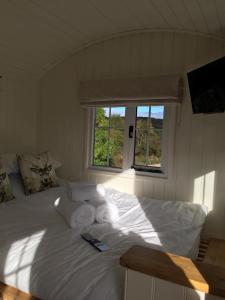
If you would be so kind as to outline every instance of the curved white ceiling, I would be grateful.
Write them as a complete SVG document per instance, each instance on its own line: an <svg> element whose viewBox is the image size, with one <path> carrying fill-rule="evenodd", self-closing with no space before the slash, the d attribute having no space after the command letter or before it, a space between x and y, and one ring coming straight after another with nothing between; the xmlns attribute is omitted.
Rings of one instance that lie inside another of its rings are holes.
<svg viewBox="0 0 225 300"><path fill-rule="evenodd" d="M59 61L75 52L77 50L95 41L111 37L118 34L135 31L154 30L164 30L185 31L206 34L216 36L225 39L225 0L0 0L0 74L8 73L27 74L39 77L47 70Z"/></svg>

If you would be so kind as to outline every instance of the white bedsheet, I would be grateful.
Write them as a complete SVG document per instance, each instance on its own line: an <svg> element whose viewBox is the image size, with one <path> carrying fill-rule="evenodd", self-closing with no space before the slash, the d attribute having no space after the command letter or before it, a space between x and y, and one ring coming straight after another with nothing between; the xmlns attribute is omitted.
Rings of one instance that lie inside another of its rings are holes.
<svg viewBox="0 0 225 300"><path fill-rule="evenodd" d="M204 209L200 206L186 203L144 199L138 199L134 196L117 192L113 190L107 190L107 199L119 207L120 217L118 221L112 224L97 224L89 227L88 232L108 245L112 249L104 253L99 253L80 237L81 230L70 229L52 206L57 197L66 197L65 188L60 187L26 197L19 193L18 197L13 201L0 205L0 280L21 290L32 294L44 300L79 300L83 299L98 300L108 299L113 300L123 300L124 270L119 264L119 258L132 244L139 244L157 248L178 254L188 256L194 242L199 235L206 214Z"/></svg>

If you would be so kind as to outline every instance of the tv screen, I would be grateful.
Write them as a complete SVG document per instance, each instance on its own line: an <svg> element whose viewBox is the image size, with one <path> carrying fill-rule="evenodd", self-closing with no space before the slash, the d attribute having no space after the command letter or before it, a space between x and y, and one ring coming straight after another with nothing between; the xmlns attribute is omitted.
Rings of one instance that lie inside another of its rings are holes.
<svg viewBox="0 0 225 300"><path fill-rule="evenodd" d="M187 74L190 92L192 104L193 113L220 113L225 111L225 57L217 60L190 72Z"/></svg>

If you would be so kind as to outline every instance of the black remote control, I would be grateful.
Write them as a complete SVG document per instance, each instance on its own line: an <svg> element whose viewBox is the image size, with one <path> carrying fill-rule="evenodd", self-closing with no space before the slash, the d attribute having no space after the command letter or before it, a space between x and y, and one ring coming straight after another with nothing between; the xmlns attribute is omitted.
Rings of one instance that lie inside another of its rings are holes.
<svg viewBox="0 0 225 300"><path fill-rule="evenodd" d="M89 243L99 251L102 252L109 250L109 247L97 239L96 239L91 235L88 233L85 233L81 234L81 237Z"/></svg>

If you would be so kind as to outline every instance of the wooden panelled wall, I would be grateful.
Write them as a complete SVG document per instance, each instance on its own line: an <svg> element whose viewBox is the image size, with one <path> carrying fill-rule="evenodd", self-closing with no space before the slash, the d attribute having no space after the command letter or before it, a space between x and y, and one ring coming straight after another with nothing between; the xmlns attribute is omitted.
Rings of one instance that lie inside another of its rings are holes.
<svg viewBox="0 0 225 300"><path fill-rule="evenodd" d="M0 75L4 76L0 80L0 135L1 141L0 150L0 154L4 153L27 152L33 151L36 149L37 131L37 109L38 105L37 84L35 80L16 78L7 78L4 73Z"/></svg>
<svg viewBox="0 0 225 300"><path fill-rule="evenodd" d="M199 203L207 203L212 210L208 219L206 229L207 235L224 236L225 220L225 114L211 115L193 115L188 89L186 88L184 101L177 114L174 158L173 175L168 179L145 177L128 178L123 175L113 174L105 174L85 170L85 140L87 119L85 110L80 107L77 92L78 80L110 78L180 73L182 74L210 61L225 55L225 41L199 35L171 32L146 32L117 38L94 45L72 56L47 73L40 81L40 96L38 142L42 149L48 149L63 162L61 174L71 179L81 179L85 178L92 181L101 182L121 190L145 196L167 200L193 201Z"/></svg>

